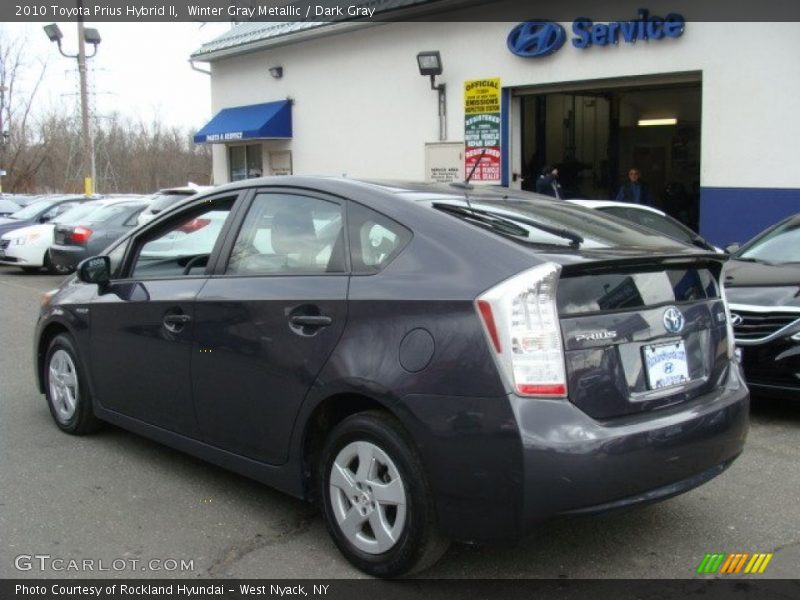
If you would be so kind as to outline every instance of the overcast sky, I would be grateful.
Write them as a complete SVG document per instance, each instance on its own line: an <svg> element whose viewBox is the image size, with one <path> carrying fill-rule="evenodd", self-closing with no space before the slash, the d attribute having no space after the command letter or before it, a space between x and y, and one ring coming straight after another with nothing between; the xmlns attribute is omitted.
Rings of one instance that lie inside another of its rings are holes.
<svg viewBox="0 0 800 600"><path fill-rule="evenodd" d="M90 88L95 90L96 111L100 118L115 110L127 116L149 120L157 113L165 123L197 129L211 118L209 76L191 70L188 61L189 55L203 44L231 28L227 23L209 23L201 27L201 23L93 23L89 21L85 26L98 28L102 40L96 56L90 60ZM39 109L61 104L71 109L77 107L78 95L77 61L60 55L55 44L50 42L43 31L43 23L1 23L2 35L25 41L25 55L31 63L30 74L37 72L37 63L47 61L46 77L35 100ZM67 53L77 54L77 25L71 23L58 23L64 35L62 46Z"/></svg>

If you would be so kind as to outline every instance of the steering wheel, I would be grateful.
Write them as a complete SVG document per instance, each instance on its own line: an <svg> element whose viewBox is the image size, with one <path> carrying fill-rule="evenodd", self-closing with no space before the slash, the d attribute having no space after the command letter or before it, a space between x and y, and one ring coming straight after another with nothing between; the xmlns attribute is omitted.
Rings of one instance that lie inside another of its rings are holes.
<svg viewBox="0 0 800 600"><path fill-rule="evenodd" d="M200 254L191 258L187 263L183 270L182 275L189 275L192 268L205 259L206 262L211 254Z"/></svg>

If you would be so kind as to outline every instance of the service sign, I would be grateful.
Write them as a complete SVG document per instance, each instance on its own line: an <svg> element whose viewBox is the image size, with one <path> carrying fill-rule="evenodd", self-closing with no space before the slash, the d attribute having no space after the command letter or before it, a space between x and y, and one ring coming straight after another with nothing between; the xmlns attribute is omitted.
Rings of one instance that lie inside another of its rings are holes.
<svg viewBox="0 0 800 600"><path fill-rule="evenodd" d="M501 178L500 165L501 147L501 90L499 78L467 80L464 88L465 130L464 134L465 146L465 177L472 173L471 182L500 183Z"/></svg>

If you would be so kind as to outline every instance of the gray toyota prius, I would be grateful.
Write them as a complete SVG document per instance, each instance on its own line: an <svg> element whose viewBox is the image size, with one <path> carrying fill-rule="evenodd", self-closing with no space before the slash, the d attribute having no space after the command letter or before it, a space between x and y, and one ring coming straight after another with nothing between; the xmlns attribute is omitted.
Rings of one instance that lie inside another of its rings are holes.
<svg viewBox="0 0 800 600"><path fill-rule="evenodd" d="M388 577L423 569L440 558L450 540L474 542L517 538L554 515L598 513L662 500L690 490L723 472L743 450L748 426L749 395L734 357L734 344L721 276L725 256L685 245L616 218L564 202L510 190L328 178L284 177L247 180L217 188L163 213L81 264L76 275L45 296L35 335L35 370L57 427L70 434L88 434L107 421L318 504L336 545L353 564L369 574Z"/></svg>

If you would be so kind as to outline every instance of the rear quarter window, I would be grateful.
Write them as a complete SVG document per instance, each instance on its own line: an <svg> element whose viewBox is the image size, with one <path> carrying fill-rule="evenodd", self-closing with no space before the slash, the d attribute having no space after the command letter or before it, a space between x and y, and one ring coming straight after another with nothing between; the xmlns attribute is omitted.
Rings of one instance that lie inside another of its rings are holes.
<svg viewBox="0 0 800 600"><path fill-rule="evenodd" d="M352 267L354 273L367 274L377 273L388 265L395 257L399 255L411 239L412 235L408 229L391 219L361 205L351 203L348 212Z"/></svg>

